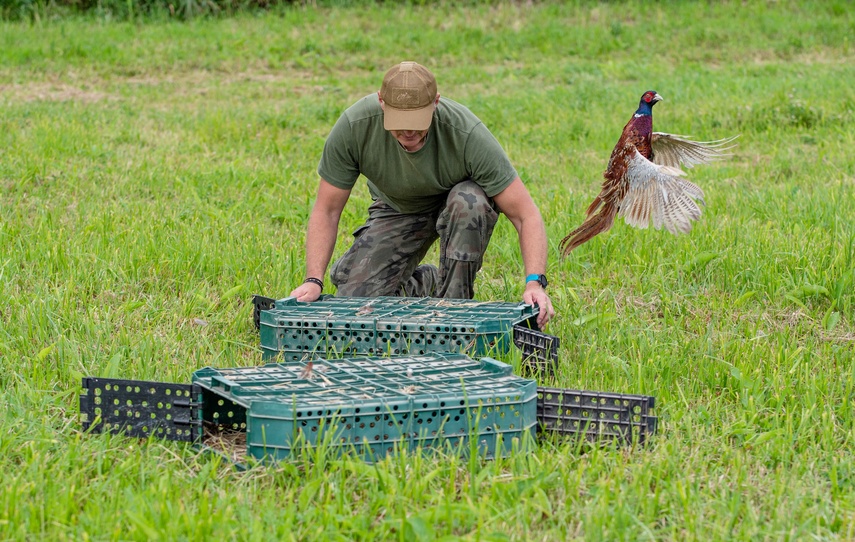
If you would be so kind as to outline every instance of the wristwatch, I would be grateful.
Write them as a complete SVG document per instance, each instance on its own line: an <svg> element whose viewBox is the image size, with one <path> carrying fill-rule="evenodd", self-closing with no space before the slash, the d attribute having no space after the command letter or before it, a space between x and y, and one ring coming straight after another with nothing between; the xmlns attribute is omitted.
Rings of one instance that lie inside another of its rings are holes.
<svg viewBox="0 0 855 542"><path fill-rule="evenodd" d="M540 284L543 289L547 289L548 283L546 276L543 274L531 274L526 277L526 283L532 281L536 281Z"/></svg>

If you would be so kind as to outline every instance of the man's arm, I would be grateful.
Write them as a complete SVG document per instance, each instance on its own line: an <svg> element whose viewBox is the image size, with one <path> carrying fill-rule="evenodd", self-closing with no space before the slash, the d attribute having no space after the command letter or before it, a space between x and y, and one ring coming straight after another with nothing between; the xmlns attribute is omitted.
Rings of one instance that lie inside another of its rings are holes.
<svg viewBox="0 0 855 542"><path fill-rule="evenodd" d="M511 221L518 233L521 252L526 274L545 274L548 254L548 247L545 227L541 214L521 180L518 176L510 185L501 192L495 195L493 199L500 211ZM538 282L532 281L526 284L523 300L527 303L532 304L536 303L540 309L537 321L541 329L554 316L555 312L548 295Z"/></svg>
<svg viewBox="0 0 855 542"><path fill-rule="evenodd" d="M341 213L352 191L338 188L321 178L316 200L308 221L306 240L306 277L313 277L323 280L335 246ZM314 301L321 295L321 287L313 283L305 283L300 285L291 292L290 296L302 302Z"/></svg>

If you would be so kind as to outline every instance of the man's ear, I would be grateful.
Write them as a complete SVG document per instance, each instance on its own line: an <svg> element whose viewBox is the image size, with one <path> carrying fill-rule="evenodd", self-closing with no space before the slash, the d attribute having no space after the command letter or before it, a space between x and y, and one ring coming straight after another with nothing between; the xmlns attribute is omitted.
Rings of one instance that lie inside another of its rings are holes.
<svg viewBox="0 0 855 542"><path fill-rule="evenodd" d="M378 98L381 108L381 109L385 110L384 103L384 102L380 94L380 91L378 91Z"/></svg>
<svg viewBox="0 0 855 542"><path fill-rule="evenodd" d="M437 93L435 101L435 105L439 105L438 104L440 100L440 95L441 94ZM382 104L382 100L381 98L381 102Z"/></svg>

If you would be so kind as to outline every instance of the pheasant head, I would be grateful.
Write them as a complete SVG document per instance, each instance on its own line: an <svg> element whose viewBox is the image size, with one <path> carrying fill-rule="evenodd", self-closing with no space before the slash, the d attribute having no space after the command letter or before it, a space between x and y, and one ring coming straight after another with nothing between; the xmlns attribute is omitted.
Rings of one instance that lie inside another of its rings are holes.
<svg viewBox="0 0 855 542"><path fill-rule="evenodd" d="M652 106L664 99L654 90L647 90L642 96L638 108L635 113L635 116L648 116L652 115Z"/></svg>

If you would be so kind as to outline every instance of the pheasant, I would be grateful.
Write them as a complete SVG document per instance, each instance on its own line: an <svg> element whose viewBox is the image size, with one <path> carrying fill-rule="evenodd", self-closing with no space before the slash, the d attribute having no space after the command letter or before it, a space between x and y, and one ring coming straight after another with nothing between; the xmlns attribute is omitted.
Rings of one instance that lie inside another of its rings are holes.
<svg viewBox="0 0 855 542"><path fill-rule="evenodd" d="M684 178L686 174L679 168L681 164L687 168L711 162L730 155L727 151L734 147L730 143L738 136L712 141L693 141L687 137L652 131L652 107L663 98L654 90L649 90L642 95L638 108L625 127L610 157L601 191L587 209L585 222L561 240L559 247L563 257L595 236L611 229L616 216L623 217L628 225L638 228L646 228L651 221L657 230L664 226L671 234L690 232L692 222L700 218L704 195L700 188Z"/></svg>

